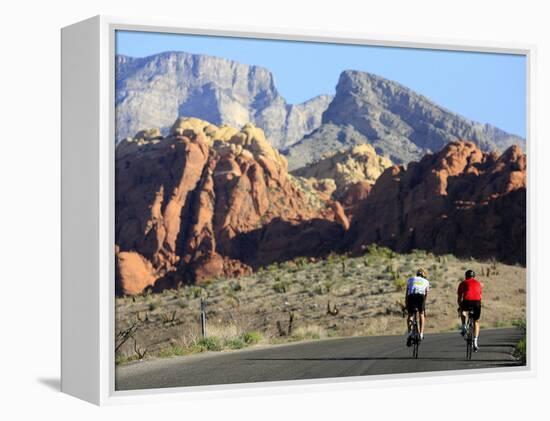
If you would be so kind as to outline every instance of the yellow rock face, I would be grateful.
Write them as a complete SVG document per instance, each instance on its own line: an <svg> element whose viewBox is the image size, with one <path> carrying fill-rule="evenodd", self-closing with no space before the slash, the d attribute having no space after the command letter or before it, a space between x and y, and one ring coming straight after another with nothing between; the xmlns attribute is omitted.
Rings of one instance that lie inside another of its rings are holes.
<svg viewBox="0 0 550 421"><path fill-rule="evenodd" d="M341 151L326 157L315 163L309 165L294 172L295 175L306 177L313 177L319 179L330 178L335 180L338 189L357 182L366 182L373 184L386 168L390 167L392 164L391 160L377 154L373 146L368 144L362 144L345 151Z"/></svg>

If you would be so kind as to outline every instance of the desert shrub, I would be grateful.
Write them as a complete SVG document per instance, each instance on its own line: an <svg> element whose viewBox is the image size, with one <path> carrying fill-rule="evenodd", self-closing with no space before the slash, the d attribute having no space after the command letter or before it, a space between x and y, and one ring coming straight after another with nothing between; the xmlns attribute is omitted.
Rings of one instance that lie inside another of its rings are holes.
<svg viewBox="0 0 550 421"><path fill-rule="evenodd" d="M236 281L232 281L229 283L229 287L230 287L232 291L237 292L242 290L242 286L240 282Z"/></svg>
<svg viewBox="0 0 550 421"><path fill-rule="evenodd" d="M515 320L512 325L526 332L526 320L524 319L519 319L521 320Z"/></svg>
<svg viewBox="0 0 550 421"><path fill-rule="evenodd" d="M514 356L519 360L524 363L526 362L526 347L527 349L526 337L523 337L518 343L514 351Z"/></svg>
<svg viewBox="0 0 550 421"><path fill-rule="evenodd" d="M396 278L393 280L393 284L397 292L398 291L404 291L406 287L406 280L402 278Z"/></svg>
<svg viewBox="0 0 550 421"><path fill-rule="evenodd" d="M234 338L230 339L225 342L225 346L231 349L240 349L245 347L245 345L244 341L240 338Z"/></svg>
<svg viewBox="0 0 550 421"><path fill-rule="evenodd" d="M366 249L368 254L372 256L392 259L398 255L392 250L387 247L379 246L378 245L373 243L373 244L368 245Z"/></svg>
<svg viewBox="0 0 550 421"><path fill-rule="evenodd" d="M296 257L294 260L295 263L298 267L302 268L308 265L309 262L307 257L301 256L300 257Z"/></svg>
<svg viewBox="0 0 550 421"><path fill-rule="evenodd" d="M210 336L210 337L201 338L196 342L195 346L200 349L206 351L221 351L222 347L220 339L214 336Z"/></svg>
<svg viewBox="0 0 550 421"><path fill-rule="evenodd" d="M186 349L178 345L173 345L173 346L161 349L158 353L157 355L160 357L164 357L179 356L185 355L187 353Z"/></svg>
<svg viewBox="0 0 550 421"><path fill-rule="evenodd" d="M265 271L272 273L278 270L278 266L277 263L273 263L269 265L265 268Z"/></svg>
<svg viewBox="0 0 550 421"><path fill-rule="evenodd" d="M273 286L273 290L278 293L287 293L290 288L290 283L287 281L281 280L280 276L276 280L275 284Z"/></svg>
<svg viewBox="0 0 550 421"><path fill-rule="evenodd" d="M252 332L245 332L242 336L242 340L243 340L245 344L250 345L256 344L262 340L262 336L261 333L254 331L250 331Z"/></svg>
<svg viewBox="0 0 550 421"><path fill-rule="evenodd" d="M151 299L150 301L149 299L148 307L149 311L153 311L157 309L161 306L161 301L158 299Z"/></svg>
<svg viewBox="0 0 550 421"><path fill-rule="evenodd" d="M203 293L203 288L195 286L191 286L191 287L186 288L186 294L187 298L193 299L201 297L201 296Z"/></svg>
<svg viewBox="0 0 550 421"><path fill-rule="evenodd" d="M294 340L317 339L319 339L327 337L327 333L323 327L316 325L308 325L304 326L301 326L296 329L290 337Z"/></svg>
<svg viewBox="0 0 550 421"><path fill-rule="evenodd" d="M332 282L319 282L315 287L313 291L315 294L320 295L324 295L330 292L331 288L332 288L333 284Z"/></svg>

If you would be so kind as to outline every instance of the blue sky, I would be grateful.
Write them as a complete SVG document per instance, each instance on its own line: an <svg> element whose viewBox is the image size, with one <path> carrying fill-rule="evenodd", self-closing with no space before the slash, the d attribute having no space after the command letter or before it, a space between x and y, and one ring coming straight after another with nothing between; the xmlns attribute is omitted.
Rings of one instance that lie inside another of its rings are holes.
<svg viewBox="0 0 550 421"><path fill-rule="evenodd" d="M239 38L199 36L125 31L117 31L116 46L117 53L137 57L143 57L166 51L181 51L222 57L248 64L266 67L274 74L276 88L289 103L299 103L321 94L333 94L339 75L343 70L350 69L371 72L398 82L424 95L439 104L472 120L492 124L511 133L525 137L526 115L526 57L521 55L495 54L365 46Z"/></svg>

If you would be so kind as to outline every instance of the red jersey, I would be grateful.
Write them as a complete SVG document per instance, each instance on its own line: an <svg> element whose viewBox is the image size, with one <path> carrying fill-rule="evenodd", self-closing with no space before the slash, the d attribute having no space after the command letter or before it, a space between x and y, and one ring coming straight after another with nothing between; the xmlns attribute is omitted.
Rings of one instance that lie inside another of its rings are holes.
<svg viewBox="0 0 550 421"><path fill-rule="evenodd" d="M475 301L481 301L482 295L482 287L480 282L473 278L470 278L463 281L459 284L458 291L458 295L462 296L462 300Z"/></svg>

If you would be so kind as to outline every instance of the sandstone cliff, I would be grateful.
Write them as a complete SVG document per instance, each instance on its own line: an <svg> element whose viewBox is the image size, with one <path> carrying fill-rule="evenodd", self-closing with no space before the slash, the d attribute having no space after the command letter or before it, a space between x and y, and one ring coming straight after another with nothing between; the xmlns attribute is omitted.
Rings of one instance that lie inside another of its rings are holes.
<svg viewBox="0 0 550 421"><path fill-rule="evenodd" d="M250 271L260 266L298 256L319 256L329 252L342 238L348 222L341 206L318 193L306 183L301 183L287 173L287 161L267 141L262 130L248 123L241 130L226 126L216 126L200 119L178 119L173 125L168 136L164 137L156 130L140 131L135 138L125 140L116 147L116 233L117 255L117 292L121 294L135 294L148 287L159 289L176 286L180 282L200 282L219 276L236 276Z"/></svg>
<svg viewBox="0 0 550 421"><path fill-rule="evenodd" d="M303 177L320 179L329 178L334 180L338 190L343 191L347 186L361 182L366 182L370 184L374 184L376 180L386 168L390 167L392 163L388 158L378 155L373 147L368 144L362 144L347 150L342 150L328 154L318 161L293 172L294 175Z"/></svg>
<svg viewBox="0 0 550 421"><path fill-rule="evenodd" d="M478 258L494 258L506 262L526 264L526 157L519 146L512 146L499 156L495 153L484 153L473 142L451 142L440 153L426 155L419 163L411 162L406 169L402 166L391 166L381 175L359 209L347 234L347 245L356 253L360 253L369 243L377 243L401 252L413 249L423 249L438 253L452 253L459 256L472 256Z"/></svg>

